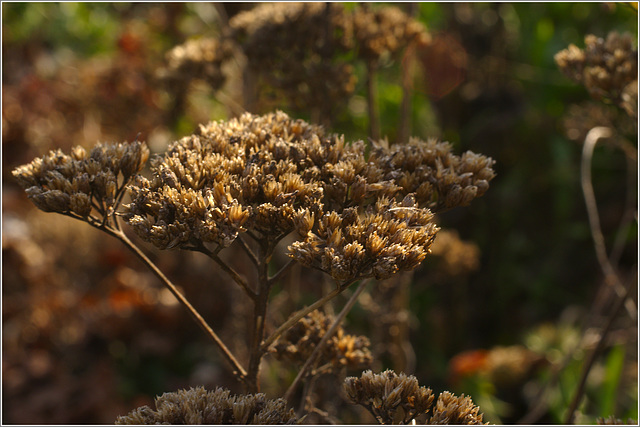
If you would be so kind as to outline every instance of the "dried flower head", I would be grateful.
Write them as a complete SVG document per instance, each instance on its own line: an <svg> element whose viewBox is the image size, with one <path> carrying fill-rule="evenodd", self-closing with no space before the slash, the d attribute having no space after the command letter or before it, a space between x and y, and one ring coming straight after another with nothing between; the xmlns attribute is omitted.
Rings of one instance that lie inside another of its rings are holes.
<svg viewBox="0 0 640 427"><path fill-rule="evenodd" d="M361 405L368 409L381 424L391 424L395 423L408 424L420 414L426 413L433 403L434 397L430 388L419 386L417 379L413 376L408 376L404 373L398 374L391 370L387 370L379 374L375 374L370 370L363 372L360 378L352 377L345 378L344 388L351 402Z"/></svg>
<svg viewBox="0 0 640 427"><path fill-rule="evenodd" d="M303 241L293 243L289 248L290 256L306 266L318 269L326 272L339 282L344 283L366 277L387 278L401 270L412 270L424 260L434 239L438 229L432 221L434 215L427 209L419 208L414 202L401 203L382 197L374 204L368 206L360 212L355 208L348 208L340 213L334 211L326 213L319 219L317 229L309 233Z"/></svg>
<svg viewBox="0 0 640 427"><path fill-rule="evenodd" d="M432 410L432 415L425 424L436 425L483 425L483 415L479 412L480 408L472 403L472 399L463 395L458 397L447 391L443 391L439 396L435 406Z"/></svg>
<svg viewBox="0 0 640 427"><path fill-rule="evenodd" d="M167 67L160 70L159 74L168 86L174 85L177 81L186 82L196 79L204 80L211 86L214 91L219 89L225 83L225 76L222 70L222 66L234 54L230 41L211 38L201 38L188 41L171 49L166 55Z"/></svg>
<svg viewBox="0 0 640 427"><path fill-rule="evenodd" d="M384 7L378 8L360 7L354 11L353 19L354 27L354 36L357 42L358 50L358 56L368 61L377 61L384 54L394 54L403 49L413 42L424 44L428 43L430 38L423 24L412 18L397 7Z"/></svg>
<svg viewBox="0 0 640 427"><path fill-rule="evenodd" d="M247 58L249 68L258 78L262 84L260 89L264 92L272 90L271 96L283 98L295 108L317 110L326 117L354 91L356 79L351 66L338 58L351 48L351 24L341 4L335 3L288 3L263 3L248 11L242 12L232 18L229 23L232 30L232 37L240 43Z"/></svg>
<svg viewBox="0 0 640 427"><path fill-rule="evenodd" d="M131 143L116 143L98 144L88 153L80 146L74 147L70 156L59 150L51 151L41 158L37 158L30 163L16 168L13 174L36 206L46 212L55 212L79 218L88 218L94 209L104 217L113 213L119 203L127 185L134 175L142 169L148 158L149 151L145 144L137 141Z"/></svg>
<svg viewBox="0 0 640 427"><path fill-rule="evenodd" d="M386 278L401 270L410 270L418 266L428 252L437 230L430 210L465 205L485 192L493 175L491 159L468 152L459 157L452 154L450 144L415 140L405 148L375 149L370 159L365 161L365 145L361 141L346 145L342 137L326 134L322 128L277 112L261 116L247 114L227 122L213 122L201 127L198 133L174 143L164 156L152 160L152 179L139 177L131 189L133 202L126 207L125 218L141 237L162 249L174 247L197 248L211 242L226 247L242 232L249 230L274 242L295 230L302 239L289 247L289 255L304 265L325 271L342 283L366 277Z"/></svg>
<svg viewBox="0 0 640 427"><path fill-rule="evenodd" d="M299 364L304 364L333 323L333 318L321 312L316 310L303 318L295 325L279 338L272 348L276 358ZM371 364L372 358L369 348L370 343L368 338L364 336L347 335L342 327L338 327L333 337L324 345L323 350L319 358L321 364L326 363L325 371L334 371L345 367L353 369L361 369Z"/></svg>
<svg viewBox="0 0 640 427"><path fill-rule="evenodd" d="M431 389L419 385L416 378L403 373L397 374L390 369L379 374L374 374L370 371L365 371L360 378L350 377L345 379L344 388L349 398L353 403L361 405L368 409L381 424L408 424L412 423L429 424L451 424L474 425L482 424L483 415L479 413L479 408L475 406L469 397L462 396L458 397L446 391L440 394L434 407L433 405L434 397Z"/></svg>
<svg viewBox="0 0 640 427"><path fill-rule="evenodd" d="M431 139L424 141L417 138L411 138L408 144L396 144L386 149L384 144L380 144L372 150L369 162L374 164L375 173L381 175L381 180L394 181L400 188L403 196L414 192L416 201L421 207L425 207L437 212L460 206L466 206L475 198L482 196L489 187L489 181L496 177L492 167L495 162L491 158L468 151L459 156L453 155L451 143Z"/></svg>
<svg viewBox="0 0 640 427"><path fill-rule="evenodd" d="M298 420L293 410L287 410L286 403L283 399L267 400L263 393L231 396L229 391L219 387L214 391L207 391L202 387L198 387L164 394L155 400L155 410L145 406L138 408L126 415L118 417L115 424L124 425L183 424L202 424L217 425L240 424L263 425L286 424L296 424Z"/></svg>
<svg viewBox="0 0 640 427"><path fill-rule="evenodd" d="M304 150L307 145L320 144L320 138L325 138L322 129L299 120L290 119L286 114L279 112L263 116L246 115L226 122L214 122L201 127L197 134L184 138L170 146L166 154L152 161L153 179L139 178L132 188L132 203L127 206L125 218L141 237L162 249L174 247L198 247L204 243L213 242L226 247L232 243L240 232L251 229L269 238L275 239L297 229L309 228L322 208L321 200L323 193L321 185L317 182L304 180L299 173L310 163ZM335 145L337 137L328 137L324 143Z"/></svg>
<svg viewBox="0 0 640 427"><path fill-rule="evenodd" d="M623 107L629 114L637 116L637 47L633 46L634 38L629 33L621 34L611 31L605 40L592 35L586 35L585 40L585 48L581 49L572 44L566 49L557 53L555 57L556 62L565 75L586 87L593 98L609 100Z"/></svg>

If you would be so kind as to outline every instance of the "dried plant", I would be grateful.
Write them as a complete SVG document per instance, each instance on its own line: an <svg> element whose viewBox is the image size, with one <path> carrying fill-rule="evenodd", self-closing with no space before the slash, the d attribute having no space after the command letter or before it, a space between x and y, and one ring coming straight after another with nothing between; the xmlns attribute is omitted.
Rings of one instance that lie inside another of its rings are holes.
<svg viewBox="0 0 640 427"><path fill-rule="evenodd" d="M637 323L637 305L629 292L635 281L627 280L618 270L617 265L623 245L624 238L637 214L637 188L634 183L637 172L637 148L620 134L626 130L623 126L612 126L611 116L592 109L591 113L583 116L588 119L595 116L596 123L586 121L580 126L574 126L573 132L576 136L584 134L581 168L581 183L597 260L604 276L590 314L585 320L583 336L573 352L586 347L585 343L589 324L606 301L608 310L600 321L597 343L590 350L582 367L578 383L566 413L565 424L573 423L580 401L584 395L587 378L599 354L604 348L606 339L617 316L624 309L631 320ZM612 32L604 40L593 35L586 35L584 51L573 45L555 55L555 60L561 70L575 81L584 85L592 97L606 103L612 103L622 108L633 119L637 119L637 47L633 45L634 39L631 35ZM624 210L613 248L609 253L606 247L591 176L591 164L595 146L599 141L605 141L621 149L625 154L627 162L627 191ZM557 381L562 368L557 370L550 383ZM567 357L563 365L567 365L571 357ZM540 402L543 397L542 391L537 398ZM526 423L532 416L526 416ZM589 129L584 125L594 125ZM637 278L637 268L633 275Z"/></svg>
<svg viewBox="0 0 640 427"><path fill-rule="evenodd" d="M418 380L413 376L408 376L403 373L397 375L394 371L388 370L376 375L370 370L364 372L360 378L350 377L345 380L344 387L348 397L353 403L364 406L376 419L381 424L436 424L440 425L445 424L477 425L482 424L482 415L469 397L462 396L458 397L446 391L440 394L433 407L434 396L431 389L419 385Z"/></svg>
<svg viewBox="0 0 640 427"><path fill-rule="evenodd" d="M370 279L382 279L416 268L428 254L438 231L433 214L467 204L484 193L494 175L492 159L469 152L457 157L448 142L413 139L406 145L391 146L380 138L376 108L375 71L386 59L397 58L411 43L425 44L430 39L424 26L399 9L359 7L349 12L340 4L278 3L261 5L231 18L221 37L190 40L166 53L167 66L157 73L174 97L169 119L172 124L183 106L190 81L202 79L217 93L229 78L227 65L241 50L246 58L243 73L245 106L251 108L254 95L271 91L278 103L288 102L298 109L310 110L317 122L329 123L335 111L355 91L354 60L366 62L372 145L361 141L346 142L342 136L327 133L323 127L296 120L279 111L261 116L246 113L239 118L201 125L195 133L171 144L165 154L152 158L150 177L139 175L150 154L144 143L100 144L88 153L76 146L69 156L58 150L15 170L14 175L38 209L77 218L121 241L138 256L182 304L214 342L247 392L259 399L261 362L267 354L302 365L298 376L285 395L290 398L301 377L306 381L304 396L308 396L318 373L365 368L372 360L367 337L348 335L339 325ZM248 319L247 360L241 362L184 295L127 235L120 225L123 219L142 240L161 250L178 249L203 253L228 274L253 306L253 315ZM253 417L260 409L215 419L230 397L220 390L210 394L201 389L164 395L157 402L157 412L143 407L118 421L130 423L213 423L269 421ZM335 280L335 286L311 304L290 315L281 325L271 324L268 309L272 288L296 263L322 271ZM357 282L361 282L338 317L327 315L317 310ZM243 252L255 269L251 272L236 270L218 254L231 246ZM274 274L270 274L271 259L285 237L289 261ZM285 422L283 414L271 421ZM127 192L132 200L122 204Z"/></svg>
<svg viewBox="0 0 640 427"><path fill-rule="evenodd" d="M621 106L631 117L637 117L637 47L633 46L634 37L630 34L620 34L612 31L605 39L592 35L586 35L585 40L585 48L581 49L572 44L566 49L556 54L555 59L561 70L569 77L575 81L584 85L592 97L599 100L607 100Z"/></svg>
<svg viewBox="0 0 640 427"><path fill-rule="evenodd" d="M438 230L432 212L463 206L484 193L494 175L491 159L468 152L459 157L452 154L450 144L413 139L408 146L388 148L381 142L372 149L367 160L366 145L361 142L345 143L341 136L325 133L324 129L278 112L260 116L246 114L237 119L208 123L192 135L173 143L164 155L152 158L150 179L137 174L144 166L150 152L143 143L99 144L89 152L77 147L67 156L58 150L14 170L14 175L38 208L79 219L119 239L134 251L178 299L213 340L249 393L258 393L261 360L271 351L279 358L306 362L300 373L306 375L309 365L318 355L329 371L344 367L361 367L371 362L367 338L346 335L339 324L366 285L365 277L385 278L403 270L413 270L424 260ZM255 305L246 369L186 298L122 231L118 218L123 218L142 239L161 249L177 248L204 253L225 271ZM328 273L336 282L335 289L275 327L266 323L270 290L295 261ZM253 284L219 257L220 251L233 245L240 247L257 269ZM336 320L314 311L358 281L362 282ZM269 262L279 242L286 236L297 236L287 250L292 260L273 275L268 274ZM143 408L131 416L166 420L162 407L164 401L190 401L191 397L179 393L160 401L157 415ZM126 190L131 194L131 203L121 206ZM204 391L195 392L201 402ZM292 394L297 379L286 395ZM248 415L237 420L249 421Z"/></svg>
<svg viewBox="0 0 640 427"><path fill-rule="evenodd" d="M329 329L334 319L319 311L314 311L301 320L278 339L272 348L276 358L302 365L309 358ZM325 364L314 372L330 372L347 367L351 369L362 369L371 365L372 357L369 348L370 343L368 337L347 335L342 327L338 327L335 334L323 348L319 361Z"/></svg>
<svg viewBox="0 0 640 427"><path fill-rule="evenodd" d="M240 44L247 59L247 84L257 85L255 99L260 99L267 95L280 103L284 102L299 110L313 111L318 120L325 121L332 116L333 110L353 93L356 81L352 65L339 58L352 48L352 26L342 4L306 3L293 3L265 3L235 16L230 20L231 37ZM254 105L246 105L250 111ZM288 64L284 68L279 64Z"/></svg>
<svg viewBox="0 0 640 427"><path fill-rule="evenodd" d="M114 213L125 194L127 186L134 175L143 168L149 156L149 151L145 144L136 141L133 143L99 144L88 153L80 145L74 148L71 155L64 154L59 150L52 151L48 154L14 170L13 174L34 204L40 209L46 212L55 212L85 220L93 225L100 226ZM93 211L98 216L92 215Z"/></svg>
<svg viewBox="0 0 640 427"><path fill-rule="evenodd" d="M211 81L212 90L218 91L224 78L222 68L230 44L235 44L243 54L240 69L242 87L243 107L247 112L268 111L285 105L300 113L310 114L315 122L329 125L357 89L356 68L363 62L367 69L366 85L371 138L380 139L380 121L377 106L376 72L381 65L397 59L412 45L423 47L430 42L430 36L423 24L397 7L364 5L351 10L338 3L322 3L278 2L260 4L231 18L225 32L216 40L190 41L175 48L168 56L167 76L178 76L171 80L181 101L187 85L179 79L190 80L193 72L174 73L185 60L176 61L176 57L183 59L190 50L199 58L202 44L207 44L211 59L197 63L199 71L202 63L216 78ZM408 137L407 118L408 110L401 113L402 142ZM404 90L408 104L409 94ZM218 67L219 71L213 72L213 67Z"/></svg>
<svg viewBox="0 0 640 427"><path fill-rule="evenodd" d="M425 44L429 42L430 38L423 24L414 19L397 7L389 7L375 8L363 7L356 9L353 15L353 31L357 46L358 56L367 61L377 62L385 55L396 55L407 46L412 43Z"/></svg>
<svg viewBox="0 0 640 427"><path fill-rule="evenodd" d="M118 417L115 424L120 425L188 424L229 425L229 424L256 425L297 424L299 421L292 409L287 411L286 402L282 399L268 400L263 393L231 396L229 391L219 387L213 391L207 391L202 387L198 387L164 394L156 399L155 403L156 411L145 405L136 409L127 415Z"/></svg>

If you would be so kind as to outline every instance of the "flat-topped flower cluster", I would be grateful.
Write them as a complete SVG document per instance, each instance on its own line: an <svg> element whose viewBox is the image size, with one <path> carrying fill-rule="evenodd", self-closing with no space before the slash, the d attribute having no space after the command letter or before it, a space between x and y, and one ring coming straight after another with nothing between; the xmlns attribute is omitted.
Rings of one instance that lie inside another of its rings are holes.
<svg viewBox="0 0 640 427"><path fill-rule="evenodd" d="M491 158L468 152L458 157L451 153L451 144L414 139L407 145L386 148L381 144L373 148L368 158L363 141L347 144L342 136L325 133L324 129L277 112L261 116L248 114L225 122L213 122L201 127L197 133L174 143L164 155L151 161L153 176L149 179L139 176L131 187L132 201L126 208L124 216L140 237L162 249L177 247L196 249L211 244L227 247L243 232L274 242L296 230L300 238L289 247L289 256L303 264L326 272L342 284L366 277L386 278L399 271L413 269L424 259L438 229L433 221L433 212L466 205L484 193L494 175Z"/></svg>

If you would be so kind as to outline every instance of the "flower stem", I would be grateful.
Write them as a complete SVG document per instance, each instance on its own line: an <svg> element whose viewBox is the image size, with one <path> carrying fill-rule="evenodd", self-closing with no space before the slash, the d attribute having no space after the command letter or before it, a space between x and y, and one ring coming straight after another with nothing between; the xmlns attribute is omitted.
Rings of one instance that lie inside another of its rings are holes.
<svg viewBox="0 0 640 427"><path fill-rule="evenodd" d="M262 346L263 351L266 351L268 348L279 336L290 328L302 318L311 312L322 306L345 290L349 285L344 285L339 287L338 287L320 299L309 306L302 309L297 312L290 317L273 333L269 337L263 341Z"/></svg>
<svg viewBox="0 0 640 427"><path fill-rule="evenodd" d="M289 401L296 387L306 372L314 362L325 344L335 333L344 318L354 305L358 298L370 281L368 280L363 280L340 312L336 317L333 323L329 329L324 335L321 340L317 345L314 350L298 373L296 377L285 394L284 399Z"/></svg>
<svg viewBox="0 0 640 427"><path fill-rule="evenodd" d="M239 380L243 381L247 374L246 370L242 367L231 351L227 347L200 314L177 288L140 249L133 243L128 238L122 231L116 230L110 227L100 228L103 231L120 240L128 248L134 252L142 261L161 281L188 311L194 319L207 334L211 337L222 353L225 359L232 365L234 374Z"/></svg>
<svg viewBox="0 0 640 427"><path fill-rule="evenodd" d="M266 315L271 284L268 277L268 266L275 244L270 242L261 247L259 256L258 273L258 288L254 302L254 325L250 351L250 358L245 385L248 393L258 393L260 390L259 377L259 369L261 360L265 353L261 344L264 334L266 319Z"/></svg>

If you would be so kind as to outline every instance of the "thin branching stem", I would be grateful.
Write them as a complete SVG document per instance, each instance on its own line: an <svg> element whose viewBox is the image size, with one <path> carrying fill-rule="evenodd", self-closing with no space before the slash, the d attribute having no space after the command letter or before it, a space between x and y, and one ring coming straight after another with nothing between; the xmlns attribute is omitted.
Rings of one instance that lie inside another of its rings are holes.
<svg viewBox="0 0 640 427"><path fill-rule="evenodd" d="M252 290L246 280L238 273L218 256L218 251L213 252L202 246L198 250L208 256L215 262L232 278L235 283L239 285L248 296L255 302L257 296L255 291Z"/></svg>
<svg viewBox="0 0 640 427"><path fill-rule="evenodd" d="M247 373L235 357L206 321L187 299L178 289L140 249L132 242L128 238L123 232L107 226L99 226L92 224L95 227L120 240L123 244L137 255L142 261L170 291L189 312L194 319L200 326L213 340L220 350L224 357L232 366L234 370L233 373L239 380L243 381Z"/></svg>
<svg viewBox="0 0 640 427"><path fill-rule="evenodd" d="M400 106L400 112L397 141L399 143L408 143L411 126L411 104L412 100L411 85L411 67L413 63L412 61L415 48L414 46L410 46L405 49L404 58L401 65L402 77L402 90L403 94ZM408 15L414 17L417 12L417 3L408 3L406 6Z"/></svg>
<svg viewBox="0 0 640 427"><path fill-rule="evenodd" d="M285 394L284 399L289 401L298 384L304 376L306 372L311 366L322 350L326 342L333 336L343 320L344 319L368 284L370 280L363 280L340 312L335 318L334 322L324 335L312 353L298 373L296 377Z"/></svg>
<svg viewBox="0 0 640 427"><path fill-rule="evenodd" d="M262 346L263 351L266 351L273 342L282 334L294 325L302 318L313 311L321 307L344 291L352 282L349 283L336 288L328 294L323 297L312 304L298 311L290 317L267 338L263 341Z"/></svg>
<svg viewBox="0 0 640 427"><path fill-rule="evenodd" d="M242 238L240 235L236 240L240 246L248 256L251 261L255 266L259 266L259 261L257 256L254 252Z"/></svg>
<svg viewBox="0 0 640 427"><path fill-rule="evenodd" d="M599 261L604 259L604 268L601 263L602 271L615 271L613 266L617 264L618 254L617 244L615 242L611 255L607 258L604 243L604 238L600 229L598 213L593 188L591 182L591 161L595 145L600 138L612 136L611 130L604 127L592 129L587 135L583 149L581 181L594 241ZM542 416L547 404L546 399L548 395L546 391L558 381L561 374L573 359L575 354L584 344L584 336L589 323L585 321L581 329L582 340L571 351L567 352L561 363L554 368L550 379L538 393L528 413L518 421L518 424L533 424ZM624 219L630 214L632 221L634 214L634 203L628 203L636 198L633 183L635 176L637 153L633 147L623 141L615 140L616 144L625 154L628 161L627 198L625 211L618 234L620 235L628 226L628 219ZM603 301L597 296L590 310L590 314L585 317L589 320ZM628 313L629 311L628 303L629 298L623 299ZM610 282L606 281L601 286L610 286ZM637 312L634 311L631 317L635 318Z"/></svg>
<svg viewBox="0 0 640 427"><path fill-rule="evenodd" d="M272 285L282 278L291 268L294 264L295 265L296 261L292 259L287 262L283 267L270 278L268 279L271 285Z"/></svg>

